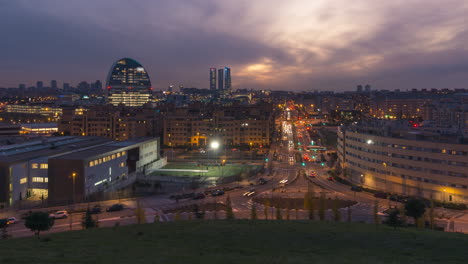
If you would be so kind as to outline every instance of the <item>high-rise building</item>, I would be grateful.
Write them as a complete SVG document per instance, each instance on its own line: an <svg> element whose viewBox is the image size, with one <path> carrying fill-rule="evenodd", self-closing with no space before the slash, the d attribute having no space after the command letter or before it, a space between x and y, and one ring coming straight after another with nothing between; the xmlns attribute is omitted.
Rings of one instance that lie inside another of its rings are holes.
<svg viewBox="0 0 468 264"><path fill-rule="evenodd" d="M357 87L357 91L358 93L362 93L363 91L363 86L362 85L358 85Z"/></svg>
<svg viewBox="0 0 468 264"><path fill-rule="evenodd" d="M70 89L70 84L68 83L63 83L63 90L65 91L69 91Z"/></svg>
<svg viewBox="0 0 468 264"><path fill-rule="evenodd" d="M92 88L99 91L100 90L102 90L102 82L99 80L98 80L93 84L92 85L93 87Z"/></svg>
<svg viewBox="0 0 468 264"><path fill-rule="evenodd" d="M365 92L371 92L371 87L368 83L366 86L365 84Z"/></svg>
<svg viewBox="0 0 468 264"><path fill-rule="evenodd" d="M152 88L149 76L145 69L139 62L129 58L124 58L115 62L112 66L107 79L108 102L114 105L124 104L127 106L140 106L148 102L149 102Z"/></svg>
<svg viewBox="0 0 468 264"><path fill-rule="evenodd" d="M216 90L216 68L210 68L210 90Z"/></svg>
<svg viewBox="0 0 468 264"><path fill-rule="evenodd" d="M51 80L50 87L53 89L57 89L57 81L55 80Z"/></svg>
<svg viewBox="0 0 468 264"><path fill-rule="evenodd" d="M224 70L222 69L218 69L218 90L223 90L224 88Z"/></svg>
<svg viewBox="0 0 468 264"><path fill-rule="evenodd" d="M41 81L37 81L36 86L36 88L40 89L43 88L43 82Z"/></svg>
<svg viewBox="0 0 468 264"><path fill-rule="evenodd" d="M226 67L224 67L224 90L229 91L231 90L231 73L230 68Z"/></svg>
<svg viewBox="0 0 468 264"><path fill-rule="evenodd" d="M24 89L22 90L26 89L26 85L24 84L19 84L19 89Z"/></svg>

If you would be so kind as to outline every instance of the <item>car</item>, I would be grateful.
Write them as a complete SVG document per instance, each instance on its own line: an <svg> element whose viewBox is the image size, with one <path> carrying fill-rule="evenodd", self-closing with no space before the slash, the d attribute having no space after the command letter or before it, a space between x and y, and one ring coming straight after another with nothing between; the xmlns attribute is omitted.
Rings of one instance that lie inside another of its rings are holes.
<svg viewBox="0 0 468 264"><path fill-rule="evenodd" d="M353 186L352 185L351 190L355 192L359 192L363 191L363 188L359 186Z"/></svg>
<svg viewBox="0 0 468 264"><path fill-rule="evenodd" d="M19 221L14 217L10 217L6 220L8 225L13 224L15 224Z"/></svg>
<svg viewBox="0 0 468 264"><path fill-rule="evenodd" d="M383 199L387 199L388 195L387 193L379 192L377 193L376 194L375 192L374 197Z"/></svg>
<svg viewBox="0 0 468 264"><path fill-rule="evenodd" d="M334 178L331 176L330 176L326 179L329 181L334 181Z"/></svg>
<svg viewBox="0 0 468 264"><path fill-rule="evenodd" d="M225 192L222 190L218 190L220 189L216 190L215 190L211 192L211 195L214 196L220 196L224 195Z"/></svg>
<svg viewBox="0 0 468 264"><path fill-rule="evenodd" d="M206 197L205 194L201 193L196 193L193 197L192 199L195 200L204 199Z"/></svg>
<svg viewBox="0 0 468 264"><path fill-rule="evenodd" d="M268 181L266 179L262 178L259 179L259 184L262 185L266 184Z"/></svg>
<svg viewBox="0 0 468 264"><path fill-rule="evenodd" d="M115 204L111 206L106 209L107 212L114 212L123 210L124 208L123 204Z"/></svg>
<svg viewBox="0 0 468 264"><path fill-rule="evenodd" d="M252 189L248 191L243 194L243 196L247 196L248 197L254 194L255 194L255 190L253 189Z"/></svg>
<svg viewBox="0 0 468 264"><path fill-rule="evenodd" d="M68 217L68 212L64 210L60 211L58 211L49 215L50 218L59 219L64 219Z"/></svg>
<svg viewBox="0 0 468 264"><path fill-rule="evenodd" d="M99 205L95 205L94 207L90 209L90 213L93 214L97 214L101 213L101 207Z"/></svg>
<svg viewBox="0 0 468 264"><path fill-rule="evenodd" d="M310 173L310 177L314 177L313 178L317 176L317 175L316 171L311 171Z"/></svg>

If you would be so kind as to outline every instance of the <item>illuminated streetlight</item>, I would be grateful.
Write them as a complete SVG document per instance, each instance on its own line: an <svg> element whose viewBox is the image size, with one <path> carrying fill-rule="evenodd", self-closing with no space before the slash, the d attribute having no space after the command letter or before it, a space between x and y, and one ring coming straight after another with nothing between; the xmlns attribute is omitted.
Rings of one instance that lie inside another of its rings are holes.
<svg viewBox="0 0 468 264"><path fill-rule="evenodd" d="M216 150L216 148L217 150L220 146L219 142L215 141L211 142L210 146L211 148Z"/></svg>

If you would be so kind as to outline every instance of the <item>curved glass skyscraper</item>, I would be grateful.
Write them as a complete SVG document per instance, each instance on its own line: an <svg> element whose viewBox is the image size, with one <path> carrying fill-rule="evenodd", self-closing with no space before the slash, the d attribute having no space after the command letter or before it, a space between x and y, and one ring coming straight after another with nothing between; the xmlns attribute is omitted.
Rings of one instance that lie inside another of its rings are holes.
<svg viewBox="0 0 468 264"><path fill-rule="evenodd" d="M127 106L140 106L146 103L150 100L151 92L152 88L150 79L146 71L141 64L134 60L129 58L124 58L115 62L112 66L109 73L106 84L109 104L110 103L114 105L124 104Z"/></svg>

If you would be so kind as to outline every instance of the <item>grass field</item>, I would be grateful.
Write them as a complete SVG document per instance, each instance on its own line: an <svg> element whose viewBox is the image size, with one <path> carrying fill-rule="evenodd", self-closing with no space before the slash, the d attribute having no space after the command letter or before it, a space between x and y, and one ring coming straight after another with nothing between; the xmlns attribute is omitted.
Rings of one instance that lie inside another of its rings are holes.
<svg viewBox="0 0 468 264"><path fill-rule="evenodd" d="M49 241L30 238L11 239L0 242L0 263L158 263L338 263L461 263L465 263L468 258L468 235L411 229L394 230L381 225L377 231L375 225L297 221L259 221L239 220L231 221L221 220L219 221L186 221L107 228L70 232L48 235Z"/></svg>
<svg viewBox="0 0 468 264"><path fill-rule="evenodd" d="M176 163L170 163L165 166L161 169L179 169L200 170L204 170L208 169L208 173L188 172L155 172L154 175L184 176L194 176L217 177L225 177L238 175L244 172L248 172L249 170L253 170L259 167L254 165L230 164L226 164L225 166L197 166L196 164Z"/></svg>

